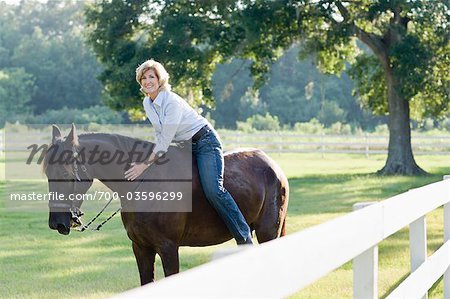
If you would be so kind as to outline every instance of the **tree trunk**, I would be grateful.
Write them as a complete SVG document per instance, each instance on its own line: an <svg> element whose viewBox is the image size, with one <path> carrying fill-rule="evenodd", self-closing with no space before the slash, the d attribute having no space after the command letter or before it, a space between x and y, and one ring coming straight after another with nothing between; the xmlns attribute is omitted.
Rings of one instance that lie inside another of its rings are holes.
<svg viewBox="0 0 450 299"><path fill-rule="evenodd" d="M388 91L388 104L389 120L388 124L389 130L389 137L388 156L385 166L377 172L377 174L384 175L423 175L427 173L419 167L416 163L413 155L411 143L410 112L409 103L401 94L399 81L393 74L391 70L386 73L386 80Z"/></svg>

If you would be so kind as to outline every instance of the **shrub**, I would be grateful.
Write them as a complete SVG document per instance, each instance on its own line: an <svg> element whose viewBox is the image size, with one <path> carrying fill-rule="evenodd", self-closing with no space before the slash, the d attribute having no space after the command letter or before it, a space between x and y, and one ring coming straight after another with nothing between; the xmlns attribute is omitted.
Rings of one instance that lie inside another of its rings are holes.
<svg viewBox="0 0 450 299"><path fill-rule="evenodd" d="M342 124L341 122L338 122L334 123L330 126L329 131L332 134L339 134L348 135L352 134L352 127L348 124Z"/></svg>
<svg viewBox="0 0 450 299"><path fill-rule="evenodd" d="M446 129L444 130L450 131L450 118L448 118L444 119L444 120L440 122L440 128L442 129Z"/></svg>
<svg viewBox="0 0 450 299"><path fill-rule="evenodd" d="M294 131L299 132L303 134L316 134L323 133L324 129L324 126L317 119L313 118L308 122L301 122L295 123L293 127Z"/></svg>
<svg viewBox="0 0 450 299"><path fill-rule="evenodd" d="M264 116L262 115L257 114L252 116L248 118L245 122L247 125L243 125L242 122L237 122L237 125L238 129L243 130L248 130L248 126L249 126L253 129L258 130L264 130L273 131L280 130L280 125L279 120L277 116L273 116L268 113L267 112Z"/></svg>
<svg viewBox="0 0 450 299"><path fill-rule="evenodd" d="M420 125L420 130L423 131L430 131L434 129L434 120L428 118L424 120L423 121Z"/></svg>
<svg viewBox="0 0 450 299"><path fill-rule="evenodd" d="M247 133L251 133L255 131L252 127L250 123L237 121L236 124L237 130L240 131Z"/></svg>
<svg viewBox="0 0 450 299"><path fill-rule="evenodd" d="M345 121L347 113L341 108L339 106L336 102L326 101L324 101L322 105L323 105L318 114L318 118L320 122L324 124L327 127L331 126L334 123L341 122Z"/></svg>
<svg viewBox="0 0 450 299"><path fill-rule="evenodd" d="M374 132L376 134L381 135L385 135L389 134L389 129L387 124L382 124L377 126L376 125Z"/></svg>

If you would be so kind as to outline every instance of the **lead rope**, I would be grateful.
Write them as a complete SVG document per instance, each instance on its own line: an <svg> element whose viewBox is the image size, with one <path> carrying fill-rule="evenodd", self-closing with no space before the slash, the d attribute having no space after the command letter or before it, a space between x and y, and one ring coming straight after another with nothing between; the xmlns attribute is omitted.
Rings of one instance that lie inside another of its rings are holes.
<svg viewBox="0 0 450 299"><path fill-rule="evenodd" d="M99 231L101 227L111 219L119 212L122 210L122 207L121 207L118 209L111 215L99 225L94 229L95 231Z"/></svg>

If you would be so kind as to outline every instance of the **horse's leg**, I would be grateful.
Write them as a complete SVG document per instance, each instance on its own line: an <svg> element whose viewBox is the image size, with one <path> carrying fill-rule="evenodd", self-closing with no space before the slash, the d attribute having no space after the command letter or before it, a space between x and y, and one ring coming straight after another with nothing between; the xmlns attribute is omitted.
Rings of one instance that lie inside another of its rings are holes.
<svg viewBox="0 0 450 299"><path fill-rule="evenodd" d="M179 272L179 261L178 246L171 242L170 243L166 243L160 250L159 255L160 255L164 271L165 277L175 274Z"/></svg>
<svg viewBox="0 0 450 299"><path fill-rule="evenodd" d="M156 251L154 249L141 247L134 242L132 244L133 252L134 252L140 276L141 285L143 285L154 281L154 268Z"/></svg>

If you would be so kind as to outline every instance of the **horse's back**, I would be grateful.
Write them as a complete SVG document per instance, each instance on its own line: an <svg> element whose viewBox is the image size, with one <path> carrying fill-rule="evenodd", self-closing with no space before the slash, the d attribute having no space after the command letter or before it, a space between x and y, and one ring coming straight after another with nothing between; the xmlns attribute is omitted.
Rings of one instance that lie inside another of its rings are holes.
<svg viewBox="0 0 450 299"><path fill-rule="evenodd" d="M264 179L267 187L272 184L279 184L280 188L288 188L288 181L286 176L277 163L260 149L239 149L237 150L229 151L224 154L225 166L224 176L225 178L225 184L229 180L239 177L246 180L252 181L252 175L254 179Z"/></svg>

